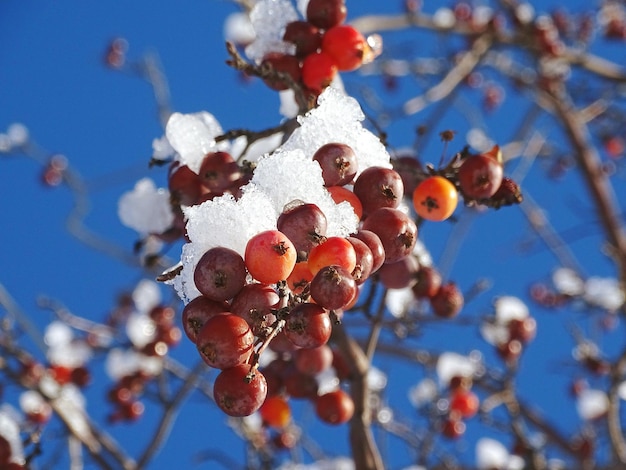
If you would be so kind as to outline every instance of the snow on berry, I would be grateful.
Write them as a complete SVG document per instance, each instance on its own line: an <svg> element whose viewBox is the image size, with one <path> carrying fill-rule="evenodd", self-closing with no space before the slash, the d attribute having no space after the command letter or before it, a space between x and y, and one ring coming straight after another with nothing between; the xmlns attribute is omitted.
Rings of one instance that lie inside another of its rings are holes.
<svg viewBox="0 0 626 470"><path fill-rule="evenodd" d="M311 158L322 145L333 142L343 143L351 147L354 151L358 160L358 171L356 177L364 170L372 166L391 168L390 161L390 156L378 138L361 124L365 117L357 101L353 98L330 86L318 99L318 106L310 111L305 115L298 118L300 125L282 147L282 150L302 150L306 156Z"/></svg>
<svg viewBox="0 0 626 470"><path fill-rule="evenodd" d="M7 405L2 405L0 408L0 435L9 443L11 450L11 462L22 462L24 458L23 448L18 421L19 421L19 414L14 408Z"/></svg>
<svg viewBox="0 0 626 470"><path fill-rule="evenodd" d="M287 24L298 19L298 15L292 4L289 0L259 0L253 7L250 13L250 20L256 36L253 42L246 47L245 52L248 57L256 62L260 62L267 53L274 52L293 53L295 50L295 46L286 42L282 38Z"/></svg>
<svg viewBox="0 0 626 470"><path fill-rule="evenodd" d="M172 113L166 125L165 135L171 146L178 154L176 159L182 165L186 165L197 174L206 154L215 151L229 151L229 143L225 141L216 143L215 138L223 133L222 127L213 115L205 111L191 114Z"/></svg>
<svg viewBox="0 0 626 470"><path fill-rule="evenodd" d="M349 203L336 204L325 188L320 166L311 159L319 147L330 142L341 142L352 147L357 155L359 170L372 166L390 166L390 156L377 138L362 126L363 114L356 100L347 96L336 90L330 89L320 96L319 107L299 118L300 126L281 148L270 154L262 156L258 161L251 181L242 188L242 196L237 200L231 195L227 194L199 205L184 208L187 233L190 242L184 245L181 257L182 271L172 282L180 297L186 304L200 294L193 281L193 272L200 257L211 248L221 246L232 249L243 256L247 242L252 236L262 231L275 229L277 219L285 205L295 200L316 204L324 213L328 222L327 236L345 236L356 231L358 221ZM170 142L179 153L186 149L194 152L199 151L197 142L190 144L184 140L198 138L195 132L180 131Z"/></svg>
<svg viewBox="0 0 626 470"><path fill-rule="evenodd" d="M171 226L174 220L174 216L171 209L169 191L162 188L157 189L153 181L148 178L143 178L137 182L133 190L123 194L119 200L118 205L118 214L120 219L123 224L141 234L162 233Z"/></svg>

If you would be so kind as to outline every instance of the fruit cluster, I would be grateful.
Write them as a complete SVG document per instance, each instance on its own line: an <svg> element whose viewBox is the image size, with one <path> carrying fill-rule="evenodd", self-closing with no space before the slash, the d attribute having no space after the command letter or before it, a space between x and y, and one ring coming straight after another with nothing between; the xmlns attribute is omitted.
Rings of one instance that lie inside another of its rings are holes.
<svg viewBox="0 0 626 470"><path fill-rule="evenodd" d="M210 247L194 266L193 281L200 294L186 305L182 313L185 333L196 346L203 360L210 366L221 370L214 384L215 401L222 410L231 416L246 416L260 408L268 396L273 397L269 408L283 410L277 413L284 418L289 414L282 402L287 397L312 398L321 420L331 423L342 423L352 415L350 396L340 389L318 396L315 375L325 370L333 361L328 345L334 323L358 301L359 287L375 274L387 288L413 287L416 297L429 299L435 314L447 318L455 316L463 306L463 296L453 282L444 283L436 269L420 266L412 252L417 239L417 228L411 217L399 207L405 195L402 176L391 168L372 166L359 173L358 160L353 149L344 143L332 142L320 147L311 158L320 165L324 186L336 202L348 202L361 222L357 231L347 237L327 236L327 220L323 211L315 204L297 201L287 204L277 219L275 229L262 231L249 238L243 254L223 246ZM280 356L268 367L259 367L259 356L268 346ZM240 179L219 175L214 180L224 179L230 182L217 187L220 191ZM184 186L178 186L181 196L189 194ZM229 174L231 166L221 167Z"/></svg>
<svg viewBox="0 0 626 470"><path fill-rule="evenodd" d="M447 416L444 418L442 431L443 435L449 438L454 439L461 437L464 433L466 428L465 420L469 419L476 415L479 409L480 402L478 397L475 393L471 391L472 381L470 377L456 376L450 380Z"/></svg>
<svg viewBox="0 0 626 470"><path fill-rule="evenodd" d="M291 54L275 52L267 53L261 63L275 73L263 80L271 88L278 91L288 89L291 82L299 84L316 97L331 83L338 71L352 71L359 67L371 52L367 41L356 29L343 23L346 19L347 9L344 0L309 0L306 12L306 20L294 21L286 26L283 41L295 45L295 52Z"/></svg>

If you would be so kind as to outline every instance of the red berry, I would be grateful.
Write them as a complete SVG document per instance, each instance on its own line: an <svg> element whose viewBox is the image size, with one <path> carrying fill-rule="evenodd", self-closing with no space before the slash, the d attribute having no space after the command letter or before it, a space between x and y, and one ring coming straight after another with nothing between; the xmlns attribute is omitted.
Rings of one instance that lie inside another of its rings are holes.
<svg viewBox="0 0 626 470"><path fill-rule="evenodd" d="M386 262L394 262L411 253L415 245L417 238L417 229L416 225L410 217L400 210L387 207L384 207L376 210L367 216L361 229L373 232L379 237L384 249Z"/></svg>
<svg viewBox="0 0 626 470"><path fill-rule="evenodd" d="M233 298L242 288L246 281L246 267L243 259L236 251L223 247L216 247L209 250L201 257L196 266L194 273L194 281L196 286L201 293L212 300L219 302Z"/></svg>
<svg viewBox="0 0 626 470"><path fill-rule="evenodd" d="M196 345L204 361L212 367L223 369L235 366L246 361L252 352L254 343L254 336L247 322L239 316L227 313L214 316L207 321L198 333Z"/></svg>
<svg viewBox="0 0 626 470"><path fill-rule="evenodd" d="M354 413L354 403L350 395L340 389L318 396L315 402L316 413L321 420L329 424L338 425L346 422L351 419Z"/></svg>
<svg viewBox="0 0 626 470"><path fill-rule="evenodd" d="M465 159L461 165L458 172L459 184L464 197L480 200L489 198L494 195L502 183L503 175L503 171L502 164L490 156L486 155L473 155Z"/></svg>
<svg viewBox="0 0 626 470"><path fill-rule="evenodd" d="M267 384L265 378L259 371L255 371L252 377L249 376L250 365L242 364L231 368L223 370L216 378L214 384L214 398L216 403L227 415L235 417L241 417L250 415L260 408L266 398L267 392Z"/></svg>
<svg viewBox="0 0 626 470"><path fill-rule="evenodd" d="M259 412L264 423L274 428L284 428L291 421L291 410L287 401L282 396L276 395L274 396L268 396L260 407Z"/></svg>
<svg viewBox="0 0 626 470"><path fill-rule="evenodd" d="M307 6L306 17L309 23L323 29L328 29L345 21L347 14L347 9L344 0L310 0Z"/></svg>
<svg viewBox="0 0 626 470"><path fill-rule="evenodd" d="M307 55L302 64L302 74L301 72L302 81L307 88L318 95L327 87L331 84L338 70L334 60L330 55L322 51Z"/></svg>
<svg viewBox="0 0 626 470"><path fill-rule="evenodd" d="M322 51L330 55L335 62L339 71L351 71L357 69L363 62L364 56L368 46L364 37L353 27L349 25L337 25L326 31L322 40Z"/></svg>
<svg viewBox="0 0 626 470"><path fill-rule="evenodd" d="M474 393L468 390L458 390L452 394L450 401L450 413L457 413L464 418L471 418L478 412L479 406L479 399Z"/></svg>
<svg viewBox="0 0 626 470"><path fill-rule="evenodd" d="M313 156L313 160L318 162L321 168L325 186L342 186L350 183L357 172L358 164L356 156L352 148L346 144L338 143L328 143L319 148Z"/></svg>
<svg viewBox="0 0 626 470"><path fill-rule="evenodd" d="M292 308L287 318L285 326L285 334L293 344L300 347L309 348L318 347L327 343L332 331L332 326L330 318L327 311L319 305L308 303L301 303Z"/></svg>
<svg viewBox="0 0 626 470"><path fill-rule="evenodd" d="M309 22L305 21L295 21L287 24L283 38L284 41L292 43L296 46L295 56L299 58L303 58L315 52L321 47L322 41L322 33L318 28Z"/></svg>
<svg viewBox="0 0 626 470"><path fill-rule="evenodd" d="M276 76L272 76L264 79L265 84L274 90L279 91L285 90L289 88L289 81L279 76L279 75L284 74L292 79L292 81L296 83L300 81L301 73L299 60L296 56L274 52L266 55L262 61L262 66L267 66L277 73Z"/></svg>
<svg viewBox="0 0 626 470"><path fill-rule="evenodd" d="M443 427L442 432L445 437L452 439L457 439L461 437L465 433L466 427L465 423L459 419L449 418L443 423Z"/></svg>
<svg viewBox="0 0 626 470"><path fill-rule="evenodd" d="M431 301L431 307L436 315L445 318L450 318L456 316L464 306L464 299L462 294L455 283L449 282L440 287L436 295L430 299Z"/></svg>
<svg viewBox="0 0 626 470"><path fill-rule="evenodd" d="M260 233L254 236L248 241L245 251L245 264L253 278L264 284L273 284L282 280L286 280L296 264L297 258L297 253L295 247L286 235L277 230L269 230Z"/></svg>

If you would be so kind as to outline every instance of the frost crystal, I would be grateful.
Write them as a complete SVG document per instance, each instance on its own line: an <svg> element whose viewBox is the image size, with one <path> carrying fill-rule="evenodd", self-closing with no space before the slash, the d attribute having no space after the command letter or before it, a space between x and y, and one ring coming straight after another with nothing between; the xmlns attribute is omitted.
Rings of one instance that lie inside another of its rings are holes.
<svg viewBox="0 0 626 470"><path fill-rule="evenodd" d="M183 165L187 165L192 171L198 173L203 159L206 154L212 151L228 151L229 146L227 142L216 143L215 138L223 133L222 127L212 114L205 112L199 113L189 114L173 113L170 117L166 126L166 136L173 149L177 152L178 156L177 160Z"/></svg>
<svg viewBox="0 0 626 470"><path fill-rule="evenodd" d="M123 194L118 203L118 214L121 221L124 225L135 230L141 234L158 233L162 233L172 225L174 218L169 200L169 192L164 189L157 189L153 181L148 178L143 178L137 182L133 190Z"/></svg>
<svg viewBox="0 0 626 470"><path fill-rule="evenodd" d="M247 56L251 59L260 62L265 55L270 52L280 52L293 53L295 45L284 42L282 39L287 24L298 19L297 13L289 0L259 0L254 6L250 13L250 20L256 36L255 40L247 47L245 51Z"/></svg>

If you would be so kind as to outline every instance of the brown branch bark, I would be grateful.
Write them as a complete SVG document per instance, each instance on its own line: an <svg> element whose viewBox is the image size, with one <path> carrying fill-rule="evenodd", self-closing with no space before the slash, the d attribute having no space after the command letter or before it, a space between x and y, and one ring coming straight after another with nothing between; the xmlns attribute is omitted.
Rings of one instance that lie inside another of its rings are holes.
<svg viewBox="0 0 626 470"><path fill-rule="evenodd" d="M349 337L342 324L336 324L333 329L333 338L351 367L350 389L355 407L354 415L350 422L350 441L355 467L360 470L384 470L384 465L371 430L371 412L368 399L369 392L366 380L370 364L363 350L353 338Z"/></svg>
<svg viewBox="0 0 626 470"><path fill-rule="evenodd" d="M626 235L623 225L620 220L621 211L611 184L606 174L603 170L601 159L592 142L589 130L566 91L563 87L558 93L554 92L549 94L556 115L559 119L573 147L576 160L580 167L582 174L600 218L608 242L610 246L610 253L616 265L622 289L626 289Z"/></svg>

